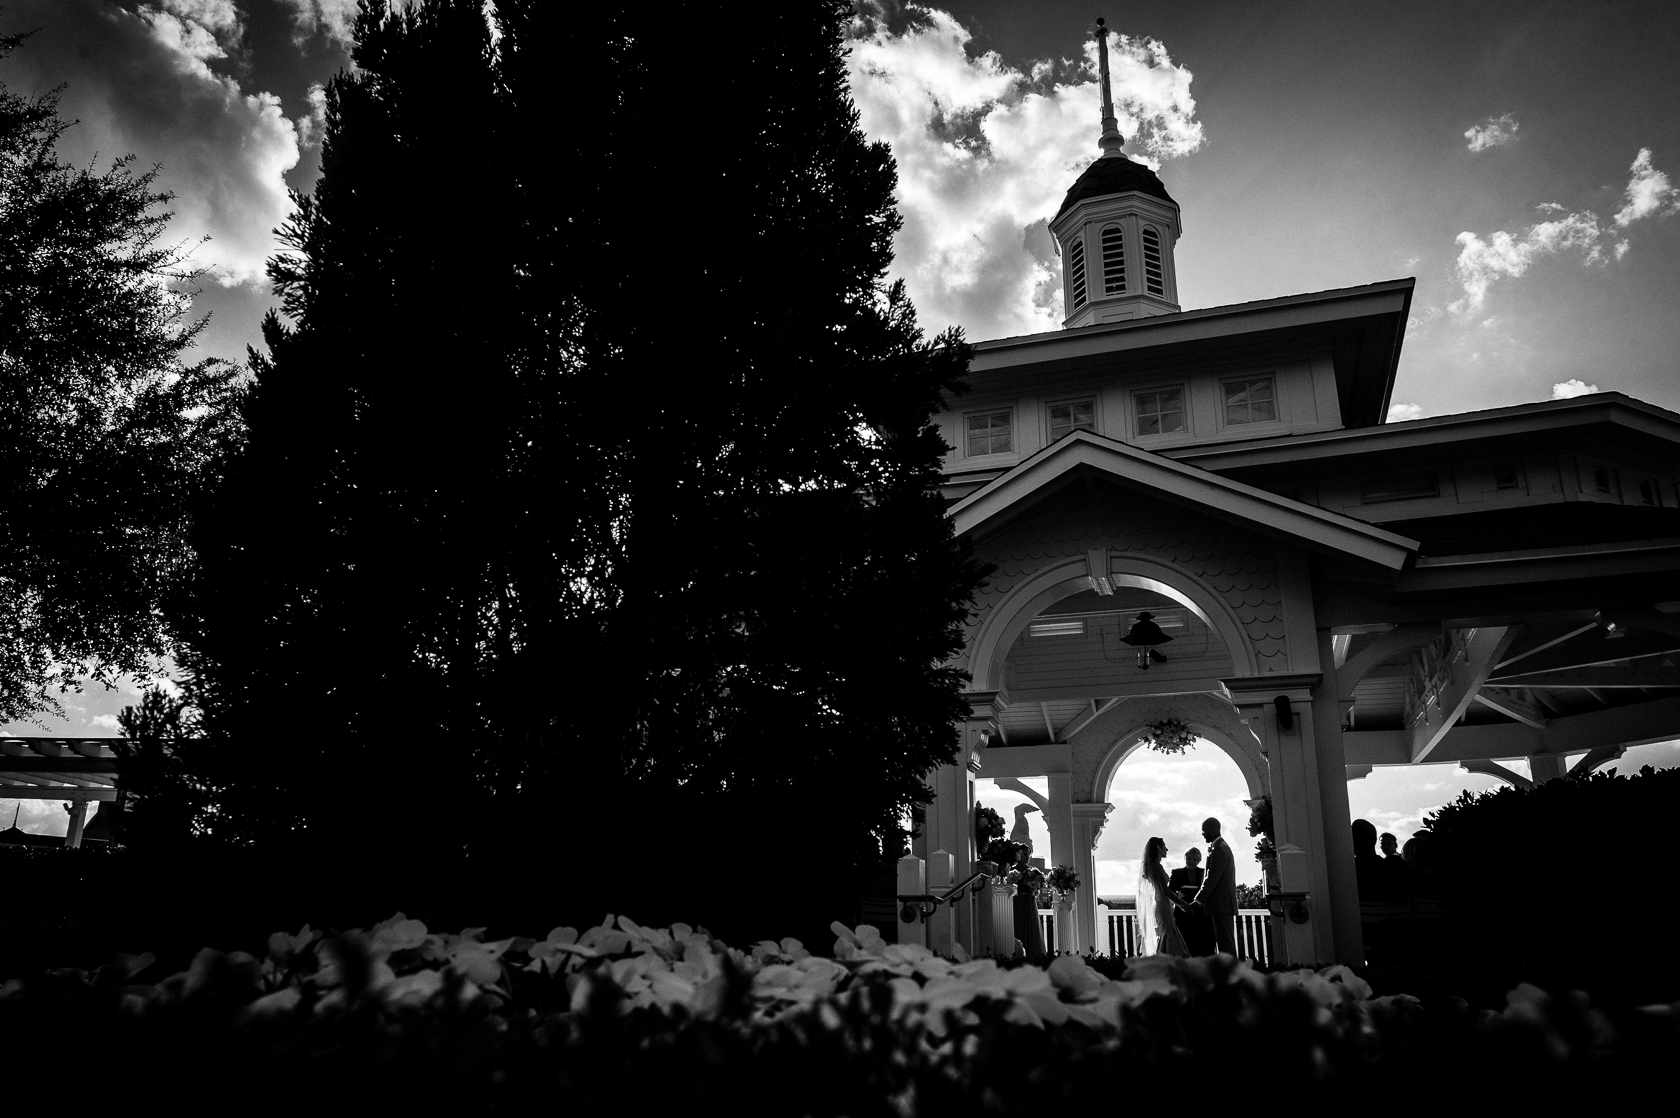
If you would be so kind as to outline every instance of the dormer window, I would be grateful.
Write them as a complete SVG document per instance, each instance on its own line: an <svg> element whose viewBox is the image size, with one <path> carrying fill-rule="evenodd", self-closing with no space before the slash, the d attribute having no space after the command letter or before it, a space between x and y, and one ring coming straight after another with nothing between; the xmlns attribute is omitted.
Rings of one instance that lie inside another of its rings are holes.
<svg viewBox="0 0 1680 1118"><path fill-rule="evenodd" d="M1069 273L1070 277L1069 290L1074 310L1083 306L1087 300L1084 245L1082 241L1075 241L1069 252Z"/></svg>
<svg viewBox="0 0 1680 1118"><path fill-rule="evenodd" d="M1134 396L1137 432L1141 436L1185 431L1185 417L1182 389L1174 388L1138 393Z"/></svg>
<svg viewBox="0 0 1680 1118"><path fill-rule="evenodd" d="M1142 235L1146 289L1149 295L1165 297L1163 261L1159 234L1153 227L1144 227Z"/></svg>
<svg viewBox="0 0 1680 1118"><path fill-rule="evenodd" d="M1049 409L1049 440L1052 444L1075 430L1085 430L1094 432L1094 400L1084 400L1075 402L1052 405Z"/></svg>
<svg viewBox="0 0 1680 1118"><path fill-rule="evenodd" d="M1012 432L1011 413L1007 410L973 414L967 416L967 457L974 457L992 454L1008 453L1012 451Z"/></svg>
<svg viewBox="0 0 1680 1118"><path fill-rule="evenodd" d="M1271 376L1223 382L1222 386L1224 395L1225 423L1231 425L1275 421L1277 417L1274 383Z"/></svg>
<svg viewBox="0 0 1680 1118"><path fill-rule="evenodd" d="M1104 294L1110 296L1124 293L1126 285L1124 254L1124 233L1119 225L1111 225L1103 229L1101 240L1104 287Z"/></svg>

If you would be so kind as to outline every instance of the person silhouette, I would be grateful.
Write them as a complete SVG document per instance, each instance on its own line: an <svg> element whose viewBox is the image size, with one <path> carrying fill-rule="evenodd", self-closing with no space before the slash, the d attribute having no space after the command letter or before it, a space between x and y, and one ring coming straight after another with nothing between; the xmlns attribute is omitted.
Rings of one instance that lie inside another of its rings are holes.
<svg viewBox="0 0 1680 1118"><path fill-rule="evenodd" d="M1210 817L1202 824L1202 834L1209 847L1206 875L1193 901L1212 921L1216 949L1221 953L1236 955L1236 922L1238 911L1233 854L1221 836L1221 825L1218 819Z"/></svg>
<svg viewBox="0 0 1680 1118"><path fill-rule="evenodd" d="M1392 899L1401 900L1409 897L1412 891L1411 870L1405 859L1399 854L1397 837L1391 833L1383 833L1380 838L1381 861L1385 878L1385 889Z"/></svg>
<svg viewBox="0 0 1680 1118"><path fill-rule="evenodd" d="M1174 918L1190 955L1211 955L1216 947L1213 927L1207 913L1186 907L1175 910ZM1202 855L1199 849L1191 846L1185 853L1185 866L1172 870L1169 880L1170 890L1188 905L1204 880L1205 872L1201 867Z"/></svg>
<svg viewBox="0 0 1680 1118"><path fill-rule="evenodd" d="M1146 844L1136 895L1140 942L1139 953L1143 955L1187 955L1189 951L1174 919L1174 912L1185 903L1171 890L1168 877L1161 863L1167 853L1166 843L1159 837L1151 837Z"/></svg>
<svg viewBox="0 0 1680 1118"><path fill-rule="evenodd" d="M1360 819L1352 821L1351 828L1355 857L1356 882L1361 903L1379 903L1390 899L1387 878L1382 861L1377 852L1377 830L1369 820Z"/></svg>

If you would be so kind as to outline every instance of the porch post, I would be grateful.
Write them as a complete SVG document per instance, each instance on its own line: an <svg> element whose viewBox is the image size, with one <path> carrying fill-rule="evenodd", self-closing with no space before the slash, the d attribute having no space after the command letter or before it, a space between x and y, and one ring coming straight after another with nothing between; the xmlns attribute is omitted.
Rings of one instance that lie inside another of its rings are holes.
<svg viewBox="0 0 1680 1118"><path fill-rule="evenodd" d="M1278 672L1267 676L1243 677L1224 680L1243 719L1258 738L1269 763L1273 801L1273 815L1282 891L1307 894L1307 920L1299 924L1286 915L1280 923L1282 955L1289 963L1319 965L1336 959L1330 878L1325 856L1326 841L1318 764L1314 752L1312 688L1320 682L1319 673L1292 675ZM1290 727L1281 727L1277 699L1290 701ZM1345 774L1339 768L1336 783L1345 796ZM1224 821L1227 828L1237 821Z"/></svg>
<svg viewBox="0 0 1680 1118"><path fill-rule="evenodd" d="M1333 632L1328 629L1318 629L1319 663L1329 667L1320 683L1312 688L1313 754L1316 758L1324 822L1327 895L1335 962L1356 967L1365 963L1362 935L1361 914L1351 830L1351 814L1347 792L1347 768L1343 736L1344 715L1338 699L1339 689L1334 669Z"/></svg>
<svg viewBox="0 0 1680 1118"><path fill-rule="evenodd" d="M87 814L87 801L79 799L66 805L69 815L69 822L64 847L71 848L79 848L85 827Z"/></svg>
<svg viewBox="0 0 1680 1118"><path fill-rule="evenodd" d="M1070 805L1073 836L1073 867L1080 877L1080 888L1075 897L1078 942L1098 951L1107 950L1106 938L1099 935L1098 911L1099 907L1094 852L1101 831L1114 804L1104 803L1078 803Z"/></svg>

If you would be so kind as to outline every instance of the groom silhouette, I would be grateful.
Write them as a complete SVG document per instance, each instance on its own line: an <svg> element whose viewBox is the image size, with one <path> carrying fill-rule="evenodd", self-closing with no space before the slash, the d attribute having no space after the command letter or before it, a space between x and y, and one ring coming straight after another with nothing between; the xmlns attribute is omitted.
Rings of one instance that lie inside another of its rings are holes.
<svg viewBox="0 0 1680 1118"><path fill-rule="evenodd" d="M1202 834L1209 847L1206 875L1194 900L1212 921L1217 949L1220 953L1237 954L1235 925L1238 909L1233 853L1221 837L1221 824L1216 818L1207 818L1202 825Z"/></svg>

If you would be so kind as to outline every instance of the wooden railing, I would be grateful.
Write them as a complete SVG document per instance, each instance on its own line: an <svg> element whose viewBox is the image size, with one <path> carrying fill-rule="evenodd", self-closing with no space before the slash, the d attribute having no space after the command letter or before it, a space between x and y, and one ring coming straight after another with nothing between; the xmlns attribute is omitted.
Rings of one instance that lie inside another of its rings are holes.
<svg viewBox="0 0 1680 1118"><path fill-rule="evenodd" d="M1110 909L1099 908L1098 950L1107 954L1122 957L1139 955L1139 934L1136 912ZM1244 909L1239 911L1237 925L1238 955L1264 965L1270 963L1273 957L1270 916L1266 909ZM1038 909L1045 945L1055 944L1055 914L1053 909Z"/></svg>

